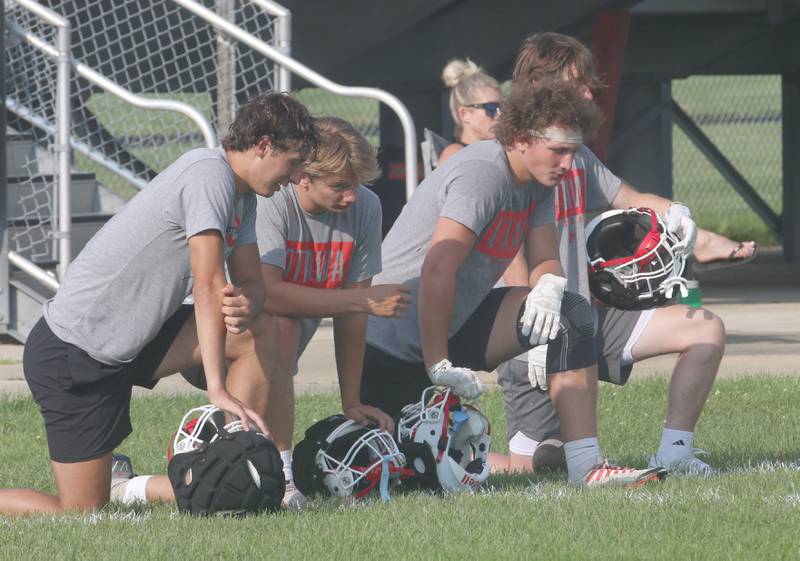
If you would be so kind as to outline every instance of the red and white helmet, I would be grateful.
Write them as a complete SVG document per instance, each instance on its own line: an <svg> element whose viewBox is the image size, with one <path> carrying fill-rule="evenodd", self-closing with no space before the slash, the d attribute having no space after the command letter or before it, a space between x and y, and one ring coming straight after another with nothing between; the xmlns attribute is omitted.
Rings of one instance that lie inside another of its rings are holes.
<svg viewBox="0 0 800 561"><path fill-rule="evenodd" d="M442 489L449 492L455 492L478 489L486 480L490 470L488 459L491 439L489 421L476 407L462 404L460 399L449 388L434 386L424 389L420 401L403 407L397 426L397 433L401 451L406 455L407 466L415 471L415 480L423 486Z"/></svg>
<svg viewBox="0 0 800 561"><path fill-rule="evenodd" d="M174 455L199 449L202 445L214 442L219 436L220 429L224 429L231 434L244 429L242 422L238 419L226 424L224 412L213 405L205 405L191 409L183 416L178 429L173 436L167 451L167 457L170 461Z"/></svg>
<svg viewBox="0 0 800 561"><path fill-rule="evenodd" d="M678 288L683 295L687 294L686 279L682 277L685 267L686 254L673 251L673 247L680 241L678 237L668 231L662 220L654 210L647 208L631 208L626 210L612 210L602 213L590 221L586 227L585 234L589 273L589 283L592 294L596 299L612 307L627 310L638 310L650 308L663 304L672 297L674 289Z"/></svg>

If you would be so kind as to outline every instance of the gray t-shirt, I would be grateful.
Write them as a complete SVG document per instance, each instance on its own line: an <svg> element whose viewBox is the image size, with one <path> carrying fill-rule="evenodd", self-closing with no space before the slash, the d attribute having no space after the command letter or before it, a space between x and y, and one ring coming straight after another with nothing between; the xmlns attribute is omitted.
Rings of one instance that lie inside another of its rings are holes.
<svg viewBox="0 0 800 561"><path fill-rule="evenodd" d="M194 149L185 154L156 177L94 236L68 268L56 296L44 304L43 311L46 322L57 337L82 349L99 362L114 365L132 361L156 335L166 320L175 312L192 289L193 284L188 243L189 237L206 230L217 230L223 235L226 260L235 246L256 243L254 227L256 202L254 193L242 195L236 192L233 172L223 149Z"/></svg>
<svg viewBox="0 0 800 561"><path fill-rule="evenodd" d="M441 216L456 221L476 233L477 239L466 259L457 272L453 311L447 336L455 334L488 294L525 241L526 234L532 227L554 222L553 192L534 181L521 186L515 185L505 152L496 141L485 141L470 145L457 153L423 181L403 209L383 243L383 271L375 280L381 283L405 283L411 288L413 300L403 317L397 318L369 317L367 340L369 344L403 360L422 361L418 309L418 298L421 268L437 221Z"/></svg>
<svg viewBox="0 0 800 561"><path fill-rule="evenodd" d="M381 271L381 206L378 196L364 186L358 188L355 202L343 212L327 212L311 214L303 210L297 197L295 186L282 189L269 199L259 198L257 208L257 222L256 229L262 264L273 265L282 269L284 280L309 287L328 289L342 288L345 284L360 282L373 277ZM302 323L302 334L297 356L300 356L319 325L321 318L305 318Z"/></svg>
<svg viewBox="0 0 800 561"><path fill-rule="evenodd" d="M588 279L587 253L585 243L585 214L606 211L610 207L621 186L621 180L616 176L586 147L582 146L575 154L572 168L555 190L555 215L558 234L561 265L568 280L567 290L581 295L591 302Z"/></svg>

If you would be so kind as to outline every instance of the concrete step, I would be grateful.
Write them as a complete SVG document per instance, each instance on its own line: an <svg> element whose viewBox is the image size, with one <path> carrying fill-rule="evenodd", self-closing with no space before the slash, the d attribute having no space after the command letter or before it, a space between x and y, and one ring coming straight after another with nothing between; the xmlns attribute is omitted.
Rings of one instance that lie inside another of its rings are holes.
<svg viewBox="0 0 800 561"><path fill-rule="evenodd" d="M39 169L35 144L32 135L15 133L7 133L6 138L6 173L7 177L15 177L20 176L22 177L39 174Z"/></svg>
<svg viewBox="0 0 800 561"><path fill-rule="evenodd" d="M56 183L55 178L51 175L39 175L30 177L7 177L7 206L9 219L27 218L36 213L39 208L48 214L55 198L54 190ZM101 211L101 206L97 183L94 174L84 173L71 173L70 198L71 209L74 214L87 214Z"/></svg>
<svg viewBox="0 0 800 561"><path fill-rule="evenodd" d="M25 220L18 219L10 221L8 226L9 244L11 248L30 260L42 266L47 266L55 262L53 229L51 224L46 222L42 224L37 219ZM73 257L77 255L100 228L110 219L113 215L93 213L94 214L73 215L71 227L72 252Z"/></svg>

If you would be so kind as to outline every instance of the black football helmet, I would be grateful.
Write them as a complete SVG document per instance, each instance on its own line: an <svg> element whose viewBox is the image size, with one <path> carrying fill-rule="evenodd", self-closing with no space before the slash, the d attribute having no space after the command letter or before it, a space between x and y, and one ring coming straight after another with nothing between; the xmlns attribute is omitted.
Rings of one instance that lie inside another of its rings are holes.
<svg viewBox="0 0 800 561"><path fill-rule="evenodd" d="M347 498L361 499L375 489L379 489L384 500L388 500L388 486L399 483L401 475L406 474L404 455L400 452L391 434L377 428L365 427L341 415L333 415L316 423L307 429L303 440L296 445L293 454L294 481L298 490L306 496L312 496L318 493Z"/></svg>
<svg viewBox="0 0 800 561"><path fill-rule="evenodd" d="M589 283L592 294L596 299L612 307L627 310L643 310L663 304L672 297L674 289L678 288L683 296L688 294L684 274L686 256L672 251L679 238L668 232L663 221L654 210L647 208L631 208L626 210L613 210L602 213L588 223L585 233L589 271Z"/></svg>
<svg viewBox="0 0 800 561"><path fill-rule="evenodd" d="M206 441L198 441L173 455L168 464L168 476L174 491L179 511L195 515L206 516L214 514L231 515L242 515L250 513L275 512L280 508L285 490L283 463L276 447L272 441L255 430L245 431L239 420L222 427L215 427L211 438ZM213 413L216 408L209 407L206 411ZM197 433L202 432L202 426L197 426Z"/></svg>

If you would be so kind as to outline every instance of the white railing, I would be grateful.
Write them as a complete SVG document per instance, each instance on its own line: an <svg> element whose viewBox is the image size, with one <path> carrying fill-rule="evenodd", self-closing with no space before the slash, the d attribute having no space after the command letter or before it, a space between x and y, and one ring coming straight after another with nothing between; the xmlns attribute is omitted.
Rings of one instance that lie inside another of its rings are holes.
<svg viewBox="0 0 800 561"><path fill-rule="evenodd" d="M90 83L135 107L172 112L184 115L196 124L202 135L206 146L212 148L217 145L217 138L211 125L198 110L186 103L165 99L153 99L137 95L125 89L71 56L70 47L71 26L67 19L32 0L12 0L15 4L57 29L57 47L33 33L7 20L6 25L18 37L55 61L57 66L56 103L53 122L31 109L19 104L10 97L6 97L6 107L20 117L54 137L53 148L57 155L57 188L52 216L54 241L57 247L57 278L61 278L72 257L70 188L71 166L71 149L75 148L111 171L120 175L140 189L148 183L99 154L90 146L71 136L70 82L72 70ZM29 273L34 268L39 271L34 276L39 279L48 279L57 283L49 274L17 253L9 251L9 260L19 268Z"/></svg>
<svg viewBox="0 0 800 561"><path fill-rule="evenodd" d="M347 97L360 97L378 100L391 108L397 115L403 127L406 177L406 198L410 197L417 185L418 180L417 143L415 127L410 112L398 98L387 92L376 88L343 86L332 81L243 30L211 10L201 5L194 0L172 0L209 23L217 29L254 49L293 73L300 76L309 82L327 91Z"/></svg>

